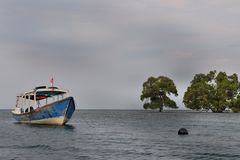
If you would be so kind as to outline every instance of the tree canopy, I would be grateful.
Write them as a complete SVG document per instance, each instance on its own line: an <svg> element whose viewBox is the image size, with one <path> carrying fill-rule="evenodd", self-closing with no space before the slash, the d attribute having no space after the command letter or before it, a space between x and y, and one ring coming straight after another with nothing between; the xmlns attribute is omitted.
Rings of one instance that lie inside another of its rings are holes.
<svg viewBox="0 0 240 160"><path fill-rule="evenodd" d="M140 99L143 101L144 101L144 106L143 104L144 109L159 109L159 111L160 113L163 109L163 107L178 108L174 100L170 99L170 97L168 96L173 95L178 96L178 93L175 85L172 79L169 78L165 76L160 76L157 78L153 77L149 77L147 81L143 83L143 87L142 94Z"/></svg>
<svg viewBox="0 0 240 160"><path fill-rule="evenodd" d="M235 112L239 112L240 110L240 87L237 74L228 75L224 72L220 72L218 73L215 71L211 71L207 74L196 74L190 84L190 85L185 93L183 98L183 102L187 108L198 110L204 109L207 110L211 110L214 112L222 112L226 110L226 109L230 109Z"/></svg>

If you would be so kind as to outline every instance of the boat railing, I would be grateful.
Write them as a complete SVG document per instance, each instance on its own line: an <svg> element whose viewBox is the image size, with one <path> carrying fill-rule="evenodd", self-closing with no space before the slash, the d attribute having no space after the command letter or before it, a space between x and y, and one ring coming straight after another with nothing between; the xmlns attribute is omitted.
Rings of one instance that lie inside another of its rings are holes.
<svg viewBox="0 0 240 160"><path fill-rule="evenodd" d="M31 95L22 94L22 95L17 96L17 100L15 110L13 112L17 114L27 113L32 111L36 109L52 103L62 100L70 96L69 92L65 93L64 93L49 97L45 98L41 100L36 100L36 98L35 98L32 100L29 98Z"/></svg>
<svg viewBox="0 0 240 160"><path fill-rule="evenodd" d="M45 106L46 105L59 101L64 99L70 96L70 94L68 93L64 93L62 94L61 94L53 96L40 100L36 101L36 103L34 107L34 109Z"/></svg>

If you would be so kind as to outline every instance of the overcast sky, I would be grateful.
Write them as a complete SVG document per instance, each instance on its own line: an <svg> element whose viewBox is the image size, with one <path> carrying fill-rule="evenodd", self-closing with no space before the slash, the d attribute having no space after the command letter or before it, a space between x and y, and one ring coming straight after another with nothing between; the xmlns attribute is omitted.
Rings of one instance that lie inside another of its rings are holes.
<svg viewBox="0 0 240 160"><path fill-rule="evenodd" d="M211 70L225 71L229 74L240 73L240 0L234 0L41 0L37 1L29 0L0 0L0 69L1 77L0 108L13 108L15 104L15 98L16 94L33 88L38 85L49 85L49 81L53 75L57 86L69 89L74 96L79 109L142 109L142 103L139 98L142 90L142 83L150 76L166 75L173 79L179 92L179 97L175 99L180 108L184 108L182 102L183 94L195 74L201 72L205 73Z"/></svg>

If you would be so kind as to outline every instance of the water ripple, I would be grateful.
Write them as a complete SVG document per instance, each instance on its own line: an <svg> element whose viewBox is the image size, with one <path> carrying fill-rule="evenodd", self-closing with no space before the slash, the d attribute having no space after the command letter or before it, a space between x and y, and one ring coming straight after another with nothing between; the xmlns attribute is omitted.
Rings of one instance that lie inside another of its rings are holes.
<svg viewBox="0 0 240 160"><path fill-rule="evenodd" d="M0 149L34 149L49 150L53 150L51 146L47 145L40 144L38 145L26 145L28 146L20 145L11 145L7 146L9 145L1 146L0 145Z"/></svg>
<svg viewBox="0 0 240 160"><path fill-rule="evenodd" d="M152 111L144 111L88 110L83 110L79 112L76 111L69 124L65 126L22 125L13 123L9 117L11 117L10 111L0 111L0 131L1 135L0 142L0 159L29 160L40 160L44 159L59 160L71 159L72 160L105 160L118 159L125 160L134 159L138 160L157 159L185 160L199 159L203 160L240 159L240 155L239 151L240 145L240 118L239 114L227 114L191 113L178 112L160 113ZM178 129L183 127L189 129L189 136L177 136Z"/></svg>

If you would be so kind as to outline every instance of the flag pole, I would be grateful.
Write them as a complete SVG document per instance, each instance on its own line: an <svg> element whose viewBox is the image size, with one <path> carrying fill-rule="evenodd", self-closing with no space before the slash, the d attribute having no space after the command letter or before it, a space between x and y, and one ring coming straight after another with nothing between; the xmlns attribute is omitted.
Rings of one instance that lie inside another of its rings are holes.
<svg viewBox="0 0 240 160"><path fill-rule="evenodd" d="M52 90L54 89L54 81L53 76L50 81Z"/></svg>

